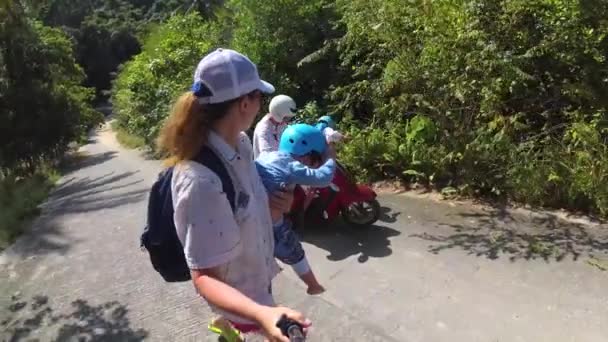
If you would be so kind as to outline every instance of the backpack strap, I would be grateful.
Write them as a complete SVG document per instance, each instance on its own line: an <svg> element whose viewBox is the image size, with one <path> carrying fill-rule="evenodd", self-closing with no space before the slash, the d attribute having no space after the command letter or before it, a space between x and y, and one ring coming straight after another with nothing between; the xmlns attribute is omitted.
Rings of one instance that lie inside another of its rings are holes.
<svg viewBox="0 0 608 342"><path fill-rule="evenodd" d="M233 212L235 212L236 204L236 191L231 177L224 163L216 153L209 147L205 145L193 160L205 166L218 175L222 183L222 188L227 197Z"/></svg>

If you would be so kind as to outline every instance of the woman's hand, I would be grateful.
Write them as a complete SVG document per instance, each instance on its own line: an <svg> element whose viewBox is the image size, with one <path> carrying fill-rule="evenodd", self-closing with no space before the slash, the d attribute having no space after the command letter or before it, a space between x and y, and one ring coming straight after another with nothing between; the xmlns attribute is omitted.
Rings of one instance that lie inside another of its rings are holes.
<svg viewBox="0 0 608 342"><path fill-rule="evenodd" d="M291 209L293 202L294 196L293 191L277 191L269 196L269 205L272 211L275 211L283 213L288 213Z"/></svg>
<svg viewBox="0 0 608 342"><path fill-rule="evenodd" d="M288 308L282 307L271 307L263 306L258 312L256 320L263 330L270 342L289 342L289 339L283 335L280 329L276 327L276 325L283 315L297 322L304 327L305 331L312 323L300 313Z"/></svg>

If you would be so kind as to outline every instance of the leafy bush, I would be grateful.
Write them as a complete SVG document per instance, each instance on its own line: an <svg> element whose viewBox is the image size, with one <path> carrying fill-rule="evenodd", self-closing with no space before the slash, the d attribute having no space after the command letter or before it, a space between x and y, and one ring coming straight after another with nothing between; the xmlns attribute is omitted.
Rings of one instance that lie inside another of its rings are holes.
<svg viewBox="0 0 608 342"><path fill-rule="evenodd" d="M370 170L359 174L375 177L427 178L440 187L452 186L467 194L506 196L528 203L576 208L590 208L605 213L608 188L597 185L606 181L605 157L607 134L601 128L608 118L608 65L606 59L608 55L608 7L606 1L445 1L439 2L415 1L404 7L400 1L361 1L339 1L346 32L339 45L343 67L353 69L351 81L334 89L331 94L335 111L373 125L351 133L355 140L342 150L342 157L351 167ZM429 118L437 127L435 140L407 150L407 134L402 131L412 116ZM421 165L414 156L414 152L430 157Z"/></svg>
<svg viewBox="0 0 608 342"><path fill-rule="evenodd" d="M299 106L300 109L298 110L294 119L293 120L294 123L304 123L314 125L321 116L325 115L322 110L322 109L315 100L307 103L303 106Z"/></svg>
<svg viewBox="0 0 608 342"><path fill-rule="evenodd" d="M334 1L324 0L286 0L278 2L274 0L229 0L226 5L231 17L221 24L230 32L230 46L250 57L258 66L262 75L275 85L280 92L292 96L299 105L314 99L321 101L326 91L340 76L333 67L337 64L337 54L330 53L331 49L327 49L327 53L319 53L319 50L325 48L326 43L337 37L340 31L335 28L335 22L338 17L335 11Z"/></svg>
<svg viewBox="0 0 608 342"><path fill-rule="evenodd" d="M608 180L608 145L606 140L602 141L596 125L578 122L573 124L565 133L561 140L556 140L548 147L540 152L528 150L521 150L519 163L514 163L507 174L508 185L513 198L520 201L539 205L562 206L583 210L593 208L602 215L608 214L608 192L605 185Z"/></svg>
<svg viewBox="0 0 608 342"><path fill-rule="evenodd" d="M176 16L147 37L143 52L123 69L114 89L114 100L121 126L151 142L175 95L189 87L192 68L202 55L217 44L233 47L251 57L259 66L261 73L277 86L278 91L294 96L298 104L305 104L297 120L311 122L319 115L330 113L342 119L340 126L351 138L340 150L342 161L364 180L390 177L419 182L469 195L501 197L534 204L586 209L607 214L606 163L608 108L608 2L604 0L586 0L575 2L567 0L485 0L409 1L406 7L401 0L276 1L230 0L207 21L196 15Z"/></svg>
<svg viewBox="0 0 608 342"><path fill-rule="evenodd" d="M4 175L0 175L0 206L2 209L0 212L0 251L14 241L24 228L24 223L29 219L38 213L38 205L47 197L48 193L59 176L54 171L44 168L40 168L36 173L26 178L17 177L13 174Z"/></svg>
<svg viewBox="0 0 608 342"><path fill-rule="evenodd" d="M348 1L342 5L347 33L341 41L342 61L353 70L353 83L337 89L334 94L342 110L353 109L370 102L375 116L403 118L405 112L416 112L431 116L447 128L456 128L449 133L460 136L470 131L471 125L486 124L500 116L508 118L509 124L519 139L529 132L551 127L567 117L567 109L581 108L593 113L598 106L605 107L606 81L602 81L608 76L605 55L606 14L608 10L585 12L571 1L471 1L413 2L413 6L402 6L401 1Z"/></svg>
<svg viewBox="0 0 608 342"><path fill-rule="evenodd" d="M340 154L342 162L354 170L360 179L364 180L388 177L396 177L413 181L429 182L436 178L440 170L433 163L442 151L441 146L432 146L436 136L436 126L427 117L419 116L405 122L395 122L385 126L372 125L361 129L353 126L347 131L348 137L355 137L341 147Z"/></svg>

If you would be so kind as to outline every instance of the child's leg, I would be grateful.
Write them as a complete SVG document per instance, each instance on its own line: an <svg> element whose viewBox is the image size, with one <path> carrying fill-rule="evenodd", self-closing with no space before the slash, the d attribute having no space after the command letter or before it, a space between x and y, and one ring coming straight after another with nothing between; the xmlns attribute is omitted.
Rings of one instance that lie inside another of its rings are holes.
<svg viewBox="0 0 608 342"><path fill-rule="evenodd" d="M311 295L321 294L325 291L324 287L319 283L315 275L309 265L305 254L300 261L292 265L291 265L293 270L308 287L306 292Z"/></svg>
<svg viewBox="0 0 608 342"><path fill-rule="evenodd" d="M320 285L310 267L303 248L297 235L291 228L291 222L286 218L284 218L284 222L274 225L275 249L275 257L284 263L290 265L308 287L307 293L312 294L317 294L324 291L323 287Z"/></svg>

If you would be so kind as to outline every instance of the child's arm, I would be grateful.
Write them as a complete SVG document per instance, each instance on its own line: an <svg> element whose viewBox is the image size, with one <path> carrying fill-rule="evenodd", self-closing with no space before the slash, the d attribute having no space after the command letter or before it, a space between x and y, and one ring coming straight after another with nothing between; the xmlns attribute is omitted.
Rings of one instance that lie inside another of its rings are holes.
<svg viewBox="0 0 608 342"><path fill-rule="evenodd" d="M336 167L336 162L332 159L328 159L325 163L318 168L311 168L299 162L295 161L289 164L290 168L289 183L319 187L324 187L329 185L333 178Z"/></svg>

